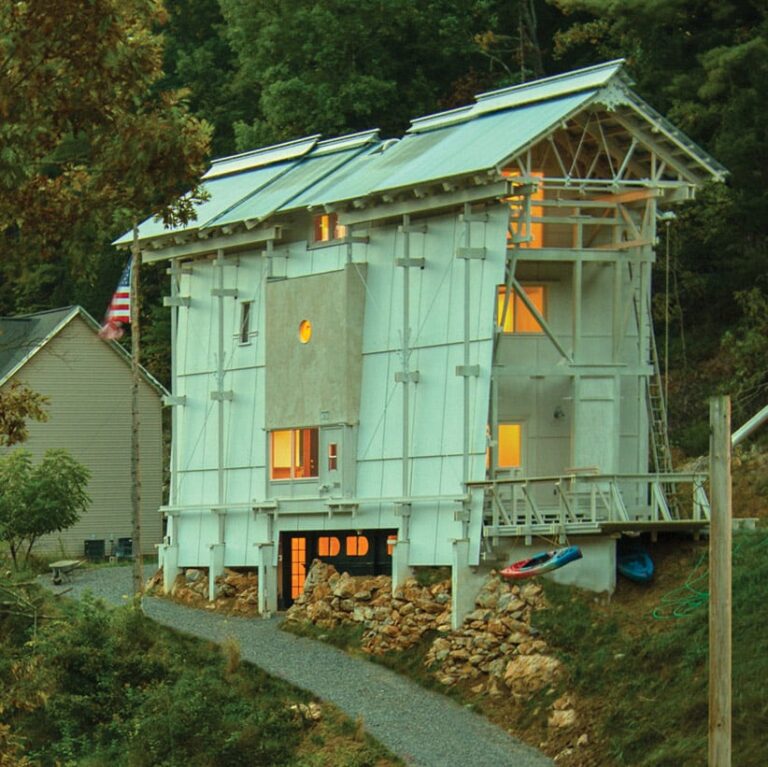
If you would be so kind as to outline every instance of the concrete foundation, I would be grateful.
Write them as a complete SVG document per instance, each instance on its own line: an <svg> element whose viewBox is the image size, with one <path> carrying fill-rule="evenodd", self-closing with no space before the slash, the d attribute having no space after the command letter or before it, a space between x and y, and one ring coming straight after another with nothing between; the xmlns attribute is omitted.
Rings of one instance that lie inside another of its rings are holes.
<svg viewBox="0 0 768 767"><path fill-rule="evenodd" d="M273 544L264 544L259 546L258 581L258 608L262 617L268 617L277 610L278 602L278 569L273 563Z"/></svg>
<svg viewBox="0 0 768 767"><path fill-rule="evenodd" d="M484 567L472 567L468 565L469 539L459 539L453 541L451 576L452 600L452 612L451 617L452 629L456 630L461 626L465 618L474 608L474 603L489 570Z"/></svg>
<svg viewBox="0 0 768 767"><path fill-rule="evenodd" d="M158 548L158 555L159 565L163 570L163 587L166 594L169 594L175 581L177 576L182 572L178 565L178 545L162 544Z"/></svg>
<svg viewBox="0 0 768 767"><path fill-rule="evenodd" d="M398 540L394 545L392 559L392 589L393 595L397 588L403 584L406 580L412 576L413 572L408 562L410 551L410 545L408 541L404 541Z"/></svg>
<svg viewBox="0 0 768 767"><path fill-rule="evenodd" d="M209 547L210 554L209 559L209 601L214 601L217 595L218 589L216 582L217 577L223 575L224 569L224 552L225 546L222 542L218 544L210 544Z"/></svg>

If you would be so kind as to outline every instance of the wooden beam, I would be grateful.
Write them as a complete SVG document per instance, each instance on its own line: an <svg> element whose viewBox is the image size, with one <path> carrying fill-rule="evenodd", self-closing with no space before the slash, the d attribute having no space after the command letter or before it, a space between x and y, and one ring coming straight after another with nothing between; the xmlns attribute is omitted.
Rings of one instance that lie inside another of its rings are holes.
<svg viewBox="0 0 768 767"><path fill-rule="evenodd" d="M709 767L731 767L732 636L731 615L732 524L731 493L731 425L730 398L726 396L710 398L710 478L711 510L709 580L709 680L708 761Z"/></svg>

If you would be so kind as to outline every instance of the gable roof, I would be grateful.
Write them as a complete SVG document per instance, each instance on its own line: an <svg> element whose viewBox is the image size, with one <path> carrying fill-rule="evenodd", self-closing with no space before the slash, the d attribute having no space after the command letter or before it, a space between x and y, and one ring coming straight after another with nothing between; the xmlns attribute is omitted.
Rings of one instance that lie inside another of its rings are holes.
<svg viewBox="0 0 768 767"><path fill-rule="evenodd" d="M214 161L201 184L211 198L197 206L197 221L171 230L150 218L139 227L139 239L159 247L192 236L204 236L220 228L242 225L249 229L277 214L299 209L310 210L451 180L475 177L475 183L497 180L503 166L579 112L593 105L613 110L620 106L626 126L662 148L685 184L698 184L708 178L723 180L727 170L631 91L631 81L623 70L624 61L620 59L527 83L477 95L474 104L415 119L402 139L381 141L376 130L324 141L314 136ZM114 242L124 247L133 239L130 231Z"/></svg>
<svg viewBox="0 0 768 767"><path fill-rule="evenodd" d="M97 334L100 326L93 317L80 306L71 306L24 315L8 317L0 317L0 387L6 383L62 330L78 316ZM141 372L143 379L162 396L168 393L164 386L141 366ZM130 355L121 345L114 341L99 341L108 345L125 363L130 364Z"/></svg>

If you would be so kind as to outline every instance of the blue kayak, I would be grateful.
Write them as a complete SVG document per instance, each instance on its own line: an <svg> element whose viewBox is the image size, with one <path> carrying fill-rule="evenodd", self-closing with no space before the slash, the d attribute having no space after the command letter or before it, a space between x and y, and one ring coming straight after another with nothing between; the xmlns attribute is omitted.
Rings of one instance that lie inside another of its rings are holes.
<svg viewBox="0 0 768 767"><path fill-rule="evenodd" d="M654 565L652 560L644 548L637 547L617 552L617 568L619 573L628 579L638 583L646 583L652 580L654 573Z"/></svg>
<svg viewBox="0 0 768 767"><path fill-rule="evenodd" d="M565 548L544 552L533 557L513 563L500 571L500 575L506 579L522 579L550 572L571 562L582 558L582 552L578 546L570 546Z"/></svg>

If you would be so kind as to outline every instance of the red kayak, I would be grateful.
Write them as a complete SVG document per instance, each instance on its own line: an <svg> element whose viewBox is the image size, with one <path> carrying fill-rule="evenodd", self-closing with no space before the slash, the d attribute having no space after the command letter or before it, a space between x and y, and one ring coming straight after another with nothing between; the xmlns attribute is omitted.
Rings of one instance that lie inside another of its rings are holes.
<svg viewBox="0 0 768 767"><path fill-rule="evenodd" d="M564 548L545 552L511 564L499 572L503 578L517 580L532 577L555 570L571 562L582 558L583 554L578 546L571 546Z"/></svg>

